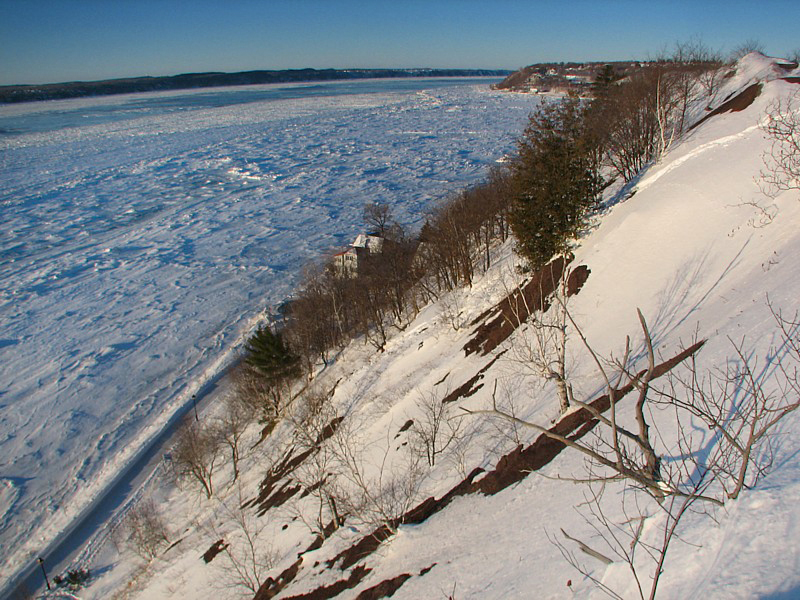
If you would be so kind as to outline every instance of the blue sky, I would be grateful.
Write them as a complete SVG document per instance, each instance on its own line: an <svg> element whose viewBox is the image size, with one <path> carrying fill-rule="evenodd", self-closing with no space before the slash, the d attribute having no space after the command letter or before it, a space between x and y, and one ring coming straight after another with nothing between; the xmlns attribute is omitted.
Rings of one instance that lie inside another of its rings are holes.
<svg viewBox="0 0 800 600"><path fill-rule="evenodd" d="M747 39L760 40L769 54L782 55L800 48L800 0L725 1L537 0L217 0L0 0L0 84L60 82L144 75L167 75L185 72L316 67L444 67L515 68L535 62L557 60L620 60L649 57L677 41L699 36L710 48L729 50Z"/></svg>

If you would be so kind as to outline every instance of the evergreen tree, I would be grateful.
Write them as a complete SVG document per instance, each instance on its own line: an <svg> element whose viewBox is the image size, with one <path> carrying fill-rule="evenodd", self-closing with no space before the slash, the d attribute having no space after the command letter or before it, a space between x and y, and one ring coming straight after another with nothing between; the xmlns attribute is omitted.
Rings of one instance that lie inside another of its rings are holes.
<svg viewBox="0 0 800 600"><path fill-rule="evenodd" d="M611 64L606 64L597 74L593 83L592 84L592 90L595 97L604 96L613 83L619 80L619 78L616 74L614 68Z"/></svg>
<svg viewBox="0 0 800 600"><path fill-rule="evenodd" d="M601 190L602 180L597 169L597 147L587 129L583 110L578 98L570 98L543 106L541 110L531 116L531 120L518 144L518 154L512 165L512 190L513 200L509 218L510 225L519 243L519 249L533 267L542 266L554 256L568 251L570 238L575 237L584 225L589 210L595 206Z"/></svg>
<svg viewBox="0 0 800 600"><path fill-rule="evenodd" d="M278 384L294 378L300 376L300 362L299 357L295 355L284 341L280 333L274 332L267 326L262 326L256 332L245 344L245 362L263 375L269 384Z"/></svg>

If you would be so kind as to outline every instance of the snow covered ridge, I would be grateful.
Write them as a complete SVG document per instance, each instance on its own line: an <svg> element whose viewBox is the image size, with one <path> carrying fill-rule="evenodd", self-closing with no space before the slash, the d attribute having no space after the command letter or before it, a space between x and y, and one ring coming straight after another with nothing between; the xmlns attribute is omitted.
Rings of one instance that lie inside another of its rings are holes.
<svg viewBox="0 0 800 600"><path fill-rule="evenodd" d="M515 257L508 244L496 249L494 266L469 289L457 290L428 306L404 330L391 336L381 354L355 342L314 379L323 394L333 389L328 406L309 427L313 457L288 474L284 468L301 454L302 444L288 420L252 450L239 480L208 502L165 484L150 491L167 517L171 543L148 568L139 571L131 551L108 549L90 566L101 573L84 595L100 598L122 589L121 597L147 598L237 596L247 580L235 566L252 566L260 597L381 597L528 598L605 597L592 578L623 598L639 597L639 585L648 590L651 570L642 568L638 585L623 559L631 538L615 547L586 507L599 507L613 530L641 540L635 563L643 568L669 521L662 507L619 481L606 480L601 498L579 480L587 478L586 463L581 453L564 450L534 470L525 451L541 434L512 420L460 414L498 408L515 417L569 434L580 409L559 420L555 389L532 374L528 349L537 350L533 328L521 326L489 353L466 352L479 326L497 314L485 312L516 288ZM765 393L779 392L784 335L765 301L788 320L788 337L796 339L795 313L800 287L793 258L800 249L800 193L795 188L765 197L757 182L763 155L771 146L759 126L775 101L795 95L798 85L782 79L798 75L796 70L777 72L766 57L748 56L718 90L720 105L759 82L762 91L739 111L720 112L680 140L623 195L629 199L611 205L575 249L573 263L590 271L578 294L568 300L569 312L598 357L622 359L630 335L630 371L639 374L649 366L638 308L655 346L654 375L661 364L676 362L672 371L650 381L653 389L668 395L694 359L700 375L752 373ZM800 417L792 412L771 436L772 466L756 486L733 500L682 515L679 540L672 540L658 588L658 598L790 598L800 593L800 529L795 500L800 494ZM697 451L689 457L708 458L719 440L703 422L688 420L683 438L669 406L653 404L647 414L665 473L686 465L687 444ZM359 490L359 475L381 501L365 501L338 529L330 530L325 496L310 489L343 456L351 458L350 478L342 477L342 488ZM605 384L573 327L567 353L574 398L590 401L603 397ZM446 407L435 460L409 461L408 449L430 432L440 406ZM621 400L616 416L627 426L635 424L634 399ZM236 509L260 497L263 518ZM207 562L200 557L220 540L231 545ZM241 554L254 533L258 533L256 561ZM506 485L491 485L508 466L519 474ZM585 576L568 566L557 543L582 566ZM746 386L733 386L735 402L746 401ZM221 489L231 477L229 468L216 474ZM408 514L405 522L388 520L378 525L387 514ZM332 431L319 435L332 418L344 417ZM680 479L687 486L699 480L694 470ZM299 484L301 491L281 502ZM584 553L575 539L596 554ZM698 105L697 118L709 111Z"/></svg>

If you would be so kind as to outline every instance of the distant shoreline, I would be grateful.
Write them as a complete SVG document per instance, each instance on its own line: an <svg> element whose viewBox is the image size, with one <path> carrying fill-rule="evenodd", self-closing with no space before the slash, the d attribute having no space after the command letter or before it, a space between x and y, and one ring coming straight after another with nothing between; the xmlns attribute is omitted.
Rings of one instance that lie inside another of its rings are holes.
<svg viewBox="0 0 800 600"><path fill-rule="evenodd" d="M4 104L135 93L141 92L164 91L261 84L387 78L432 77L461 77L490 76L505 77L512 71L506 70L474 69L291 69L287 70L265 70L230 73L194 73L157 77L142 77L83 82L70 82L36 85L22 85L0 86L0 104Z"/></svg>

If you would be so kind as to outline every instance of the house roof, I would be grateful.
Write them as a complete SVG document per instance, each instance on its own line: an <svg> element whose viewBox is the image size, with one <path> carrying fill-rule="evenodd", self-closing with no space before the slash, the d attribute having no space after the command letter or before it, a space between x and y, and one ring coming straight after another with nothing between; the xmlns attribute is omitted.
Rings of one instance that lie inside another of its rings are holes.
<svg viewBox="0 0 800 600"><path fill-rule="evenodd" d="M359 248L365 248L371 251L380 251L383 244L383 238L375 235L367 234L359 234L351 245L352 247Z"/></svg>

